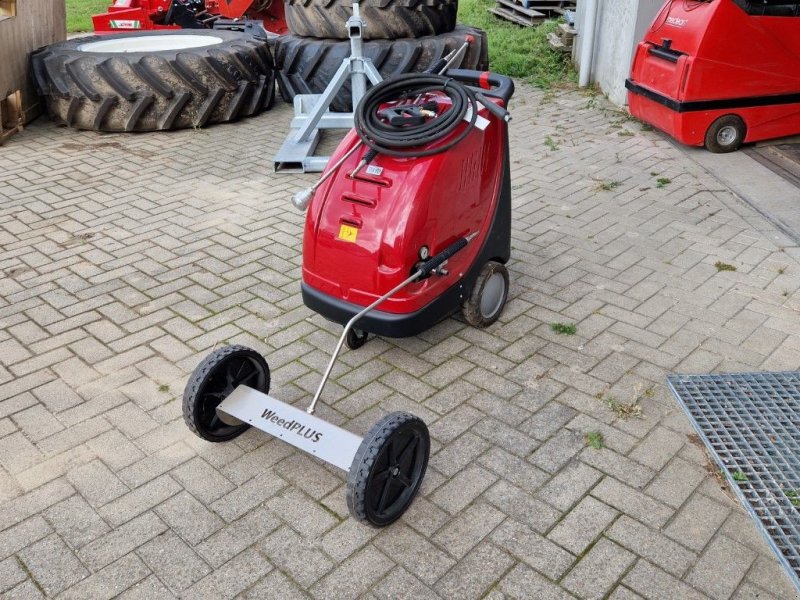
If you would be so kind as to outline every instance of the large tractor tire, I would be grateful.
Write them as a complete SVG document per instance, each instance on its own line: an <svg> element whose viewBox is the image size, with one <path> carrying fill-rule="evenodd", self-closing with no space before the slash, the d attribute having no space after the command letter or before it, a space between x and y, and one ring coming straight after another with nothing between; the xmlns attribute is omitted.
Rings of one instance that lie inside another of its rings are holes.
<svg viewBox="0 0 800 600"><path fill-rule="evenodd" d="M33 75L40 94L45 97L49 114L59 123L80 129L114 132L153 131L207 126L257 114L272 106L275 93L275 72L273 60L266 41L240 32L208 30L177 30L117 34L76 39L52 45L38 51L32 57Z"/></svg>
<svg viewBox="0 0 800 600"><path fill-rule="evenodd" d="M460 64L453 64L453 68L484 70L488 68L488 45L485 31L460 25L449 33L412 39L408 38L393 40L371 40L363 43L364 56L369 57L384 78L403 73L424 71L440 58L463 45L469 35L473 38ZM276 39L274 50L281 96L290 103L296 94L318 94L322 92L350 51L349 41L306 38L293 35L285 35ZM332 110L346 112L352 109L350 84L348 80L332 103Z"/></svg>
<svg viewBox="0 0 800 600"><path fill-rule="evenodd" d="M361 16L366 23L363 33L363 39L392 39L440 34L452 31L456 24L458 0L362 0L359 4ZM352 0L285 0L285 16L290 31L295 35L320 38L348 39L348 31L345 23L352 14Z"/></svg>

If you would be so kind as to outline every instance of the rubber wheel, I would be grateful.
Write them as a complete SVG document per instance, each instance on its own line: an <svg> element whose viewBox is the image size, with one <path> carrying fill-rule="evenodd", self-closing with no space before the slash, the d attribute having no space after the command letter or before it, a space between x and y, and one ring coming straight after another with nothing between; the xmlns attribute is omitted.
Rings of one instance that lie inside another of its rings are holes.
<svg viewBox="0 0 800 600"><path fill-rule="evenodd" d="M58 123L79 129L115 132L151 131L207 126L257 114L272 107L275 93L275 70L271 54L266 41L241 32L209 30L176 30L172 31L147 31L80 38L48 46L32 55L32 70L38 91L45 99L49 114Z"/></svg>
<svg viewBox="0 0 800 600"><path fill-rule="evenodd" d="M458 0L362 0L359 4L360 14L366 25L362 32L362 39L392 39L433 35L450 32L455 27L458 7ZM349 39L346 22L352 15L352 0L285 0L285 15L289 30L295 35L320 38Z"/></svg>
<svg viewBox="0 0 800 600"><path fill-rule="evenodd" d="M351 328L347 333L345 340L347 347L352 350L356 350L365 345L368 339L368 333L354 328Z"/></svg>
<svg viewBox="0 0 800 600"><path fill-rule="evenodd" d="M210 442L221 442L230 440L240 435L249 428L249 424L228 425L221 421L216 412L217 406L239 385L245 385L264 393L268 393L270 384L270 373L268 365L262 356L254 350L240 345L232 345L215 350L210 354L195 368L186 385L183 397L183 415L188 428L200 437Z"/></svg>
<svg viewBox="0 0 800 600"><path fill-rule="evenodd" d="M726 153L738 150L741 146L744 140L746 133L746 126L743 120L737 115L726 115L715 120L709 127L705 136L705 147L710 151L714 153Z"/></svg>
<svg viewBox="0 0 800 600"><path fill-rule="evenodd" d="M380 419L365 436L353 460L347 479L346 498L349 511L355 519L375 527L384 527L395 521L407 510L417 493L424 477L430 453L430 439L428 430L424 422L412 414L401 412L393 412Z"/></svg>
<svg viewBox="0 0 800 600"><path fill-rule="evenodd" d="M477 328L485 328L497 321L506 303L509 287L509 276L506 267L500 263L493 261L489 261L482 268L474 285L469 297L462 307L462 313L466 321L471 325Z"/></svg>
<svg viewBox="0 0 800 600"><path fill-rule="evenodd" d="M433 36L427 36L416 39L374 40L362 43L364 56L369 57L384 79L394 75L411 72L422 72L453 49L460 48L468 35L474 38L467 50L460 65L453 65L454 68L484 70L488 68L488 44L485 32L479 29L458 25L452 32ZM342 63L350 54L350 41L306 38L290 35L278 37L273 48L281 94L286 102L292 102L296 94L321 94ZM347 81L332 103L332 110L343 112L352 110L350 81Z"/></svg>

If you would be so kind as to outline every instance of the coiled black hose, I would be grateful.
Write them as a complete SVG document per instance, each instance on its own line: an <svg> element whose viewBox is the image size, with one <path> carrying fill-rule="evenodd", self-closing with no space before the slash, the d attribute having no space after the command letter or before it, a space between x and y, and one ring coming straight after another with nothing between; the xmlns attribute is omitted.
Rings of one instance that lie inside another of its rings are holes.
<svg viewBox="0 0 800 600"><path fill-rule="evenodd" d="M364 144L379 154L403 158L428 156L446 151L461 142L474 127L478 116L478 102L473 91L459 82L445 76L433 74L410 73L401 75L382 81L368 91L354 111L355 130ZM452 106L443 113L421 124L396 126L386 122L377 114L381 106L389 102L399 101L436 91L442 92L450 98ZM471 114L466 126L459 134L449 141L440 145L433 144L451 134L464 119L471 108Z"/></svg>

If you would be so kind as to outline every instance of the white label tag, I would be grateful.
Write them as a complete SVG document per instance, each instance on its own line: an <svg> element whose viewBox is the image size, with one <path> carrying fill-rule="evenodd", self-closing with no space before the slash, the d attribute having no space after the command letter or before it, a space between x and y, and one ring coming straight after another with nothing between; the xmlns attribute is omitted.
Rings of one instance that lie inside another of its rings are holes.
<svg viewBox="0 0 800 600"><path fill-rule="evenodd" d="M366 172L368 175L379 176L383 173L383 168L378 166L373 165L369 165L366 169Z"/></svg>
<svg viewBox="0 0 800 600"><path fill-rule="evenodd" d="M351 467L353 459L362 441L360 437L306 412L246 386L239 385L216 409L232 416L325 461L346 471Z"/></svg>
<svg viewBox="0 0 800 600"><path fill-rule="evenodd" d="M475 125L478 129L483 131L487 128L490 123L490 121L482 116L478 115L476 120ZM472 118L472 106L468 106L467 111L464 117L464 121L470 122ZM484 106L478 102L479 107L481 108Z"/></svg>

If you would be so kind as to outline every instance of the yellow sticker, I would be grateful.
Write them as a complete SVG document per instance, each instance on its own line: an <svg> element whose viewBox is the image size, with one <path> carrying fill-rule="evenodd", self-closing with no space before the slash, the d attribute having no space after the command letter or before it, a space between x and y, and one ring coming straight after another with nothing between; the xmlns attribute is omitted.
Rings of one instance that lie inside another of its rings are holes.
<svg viewBox="0 0 800 600"><path fill-rule="evenodd" d="M356 242L358 232L357 228L344 224L340 226L339 236L338 234L339 239L349 242Z"/></svg>

